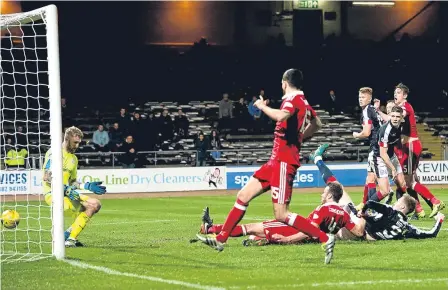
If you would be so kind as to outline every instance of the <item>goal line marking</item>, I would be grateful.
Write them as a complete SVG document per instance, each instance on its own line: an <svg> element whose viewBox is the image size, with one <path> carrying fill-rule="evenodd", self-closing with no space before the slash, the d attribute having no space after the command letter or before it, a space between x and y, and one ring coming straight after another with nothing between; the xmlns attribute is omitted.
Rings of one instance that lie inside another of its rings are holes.
<svg viewBox="0 0 448 290"><path fill-rule="evenodd" d="M92 265L90 264L73 260L67 260L63 260L63 261L73 266L78 267L84 269L90 269L105 273L106 274L111 275L128 277L146 280L156 282L173 285L177 285L185 287L197 289L218 290L225 290L225 288L221 288L217 287L198 284L190 283L182 281L174 280L170 280L157 277L141 275L136 274L132 273L122 272L105 267Z"/></svg>

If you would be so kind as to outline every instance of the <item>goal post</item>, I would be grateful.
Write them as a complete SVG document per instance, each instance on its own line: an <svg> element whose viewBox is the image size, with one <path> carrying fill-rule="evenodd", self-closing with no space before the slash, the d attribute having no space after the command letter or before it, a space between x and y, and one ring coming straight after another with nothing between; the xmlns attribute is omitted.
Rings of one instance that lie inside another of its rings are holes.
<svg viewBox="0 0 448 290"><path fill-rule="evenodd" d="M62 129L58 23L57 9L54 4L32 11L6 15L0 15L1 41L0 48L1 53L0 110L0 210L14 209L22 216L19 225L13 229L1 228L0 262L29 261L53 256L59 259L65 258L64 234L62 150ZM48 206L44 199L44 193L41 185L43 161L46 151L51 148L52 194L52 205Z"/></svg>

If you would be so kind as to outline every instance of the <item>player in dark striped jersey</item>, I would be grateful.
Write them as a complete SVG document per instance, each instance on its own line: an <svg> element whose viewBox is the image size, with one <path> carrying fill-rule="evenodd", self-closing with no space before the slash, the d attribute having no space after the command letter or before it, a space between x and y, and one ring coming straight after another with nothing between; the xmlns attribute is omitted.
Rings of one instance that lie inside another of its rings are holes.
<svg viewBox="0 0 448 290"><path fill-rule="evenodd" d="M364 189L363 202L356 208L361 209L370 196L376 193L376 185L375 180L376 178L374 170L371 166L371 161L373 157L373 147L378 143L377 134L378 136L378 131L381 125L381 119L377 113L376 109L372 104L372 96L373 90L368 87L364 87L359 89L359 104L362 109L361 123L363 128L361 132L353 132L353 137L356 139L367 139L370 147L369 151L367 169L367 174L366 181Z"/></svg>
<svg viewBox="0 0 448 290"><path fill-rule="evenodd" d="M368 201L361 211L359 215L364 218L366 222L365 226L366 238L368 240L399 240L412 238L415 239L423 239L436 237L440 230L444 219L444 215L440 213L435 216L436 223L434 225L431 230L421 230L407 222L407 214L411 213L415 210L416 200L406 193L392 206L372 201Z"/></svg>
<svg viewBox="0 0 448 290"><path fill-rule="evenodd" d="M400 163L394 152L394 148L400 144L401 136L400 126L402 121L402 115L403 111L400 107L396 106L392 108L390 115L390 120L381 127L378 133L378 143L373 146L373 158L370 159L370 165L374 170L379 187L379 191L374 194L369 195L369 200L380 201L390 193L390 188L389 177L392 177L399 187L406 193L406 185Z"/></svg>

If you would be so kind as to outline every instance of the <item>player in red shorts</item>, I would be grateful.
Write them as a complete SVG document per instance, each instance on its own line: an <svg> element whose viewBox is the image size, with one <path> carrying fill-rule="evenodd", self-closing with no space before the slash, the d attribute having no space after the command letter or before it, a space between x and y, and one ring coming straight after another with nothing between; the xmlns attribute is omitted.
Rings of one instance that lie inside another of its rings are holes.
<svg viewBox="0 0 448 290"><path fill-rule="evenodd" d="M321 126L320 120L313 109L308 103L301 88L303 80L302 71L295 69L289 69L283 75L281 83L284 94L280 109L269 108L262 97L253 104L270 118L276 121L274 143L271 157L269 161L256 171L249 181L237 194L237 199L224 224L221 231L216 235L196 235L203 243L219 251L224 250L224 245L233 230L243 217L251 200L263 193L271 190L274 207L274 213L276 220L285 223L310 236L318 238L320 242L324 243L325 253L325 264L329 263L332 259L334 246L334 235L329 235L315 227L305 218L289 211L289 205L291 198L293 182L300 164L300 150L302 142L312 136Z"/></svg>
<svg viewBox="0 0 448 290"><path fill-rule="evenodd" d="M340 229L344 228L350 232L355 236L362 237L364 233L364 225L358 225L353 222L349 213L338 204L343 195L343 187L338 181L330 181L321 195L321 205L316 208L307 218L312 225L327 233L336 234ZM271 244L282 243L280 244L315 242L315 240L310 238L309 236L286 224L275 220L271 220L263 222L239 225L235 227L231 234L232 237L237 237L251 235L251 237L242 243L246 246L253 243L257 245ZM209 215L208 207L204 209L200 233L206 234L219 233L224 225L214 225Z"/></svg>
<svg viewBox="0 0 448 290"><path fill-rule="evenodd" d="M404 121L402 127L402 135L403 137L401 150L397 148L395 153L399 159L405 175L405 179L410 193L412 193L412 190L416 192L420 195L430 204L432 204L432 211L429 217L433 217L446 206L444 202L439 200L431 193L427 187L419 183L416 172L422 151L422 145L418 136L415 114L413 107L407 100L409 92L409 88L401 83L395 87L394 96L395 105L402 107L404 114ZM419 217L424 217L425 215L420 203L416 208L416 212ZM384 120L388 120L389 116L379 111L378 112ZM375 107L379 107L378 103Z"/></svg>

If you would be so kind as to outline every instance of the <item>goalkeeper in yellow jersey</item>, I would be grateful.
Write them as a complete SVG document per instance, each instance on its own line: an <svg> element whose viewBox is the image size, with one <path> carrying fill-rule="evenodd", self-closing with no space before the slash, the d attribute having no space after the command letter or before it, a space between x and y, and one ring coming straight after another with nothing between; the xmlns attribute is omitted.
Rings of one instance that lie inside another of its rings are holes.
<svg viewBox="0 0 448 290"><path fill-rule="evenodd" d="M77 239L79 235L93 215L97 213L101 208L101 204L99 200L77 192L77 189L85 189L99 195L106 193L106 187L101 185L103 182L88 182L83 184L77 183L77 172L78 160L74 153L78 148L83 136L82 131L76 127L71 127L66 129L62 146L63 166L63 182L64 186L63 190L64 198L64 211L70 211L76 214L77 216L74 222L65 232L65 247L75 247L84 246ZM45 200L50 206L52 202L51 185L51 151L48 150L45 157L44 167L43 184L45 196Z"/></svg>

